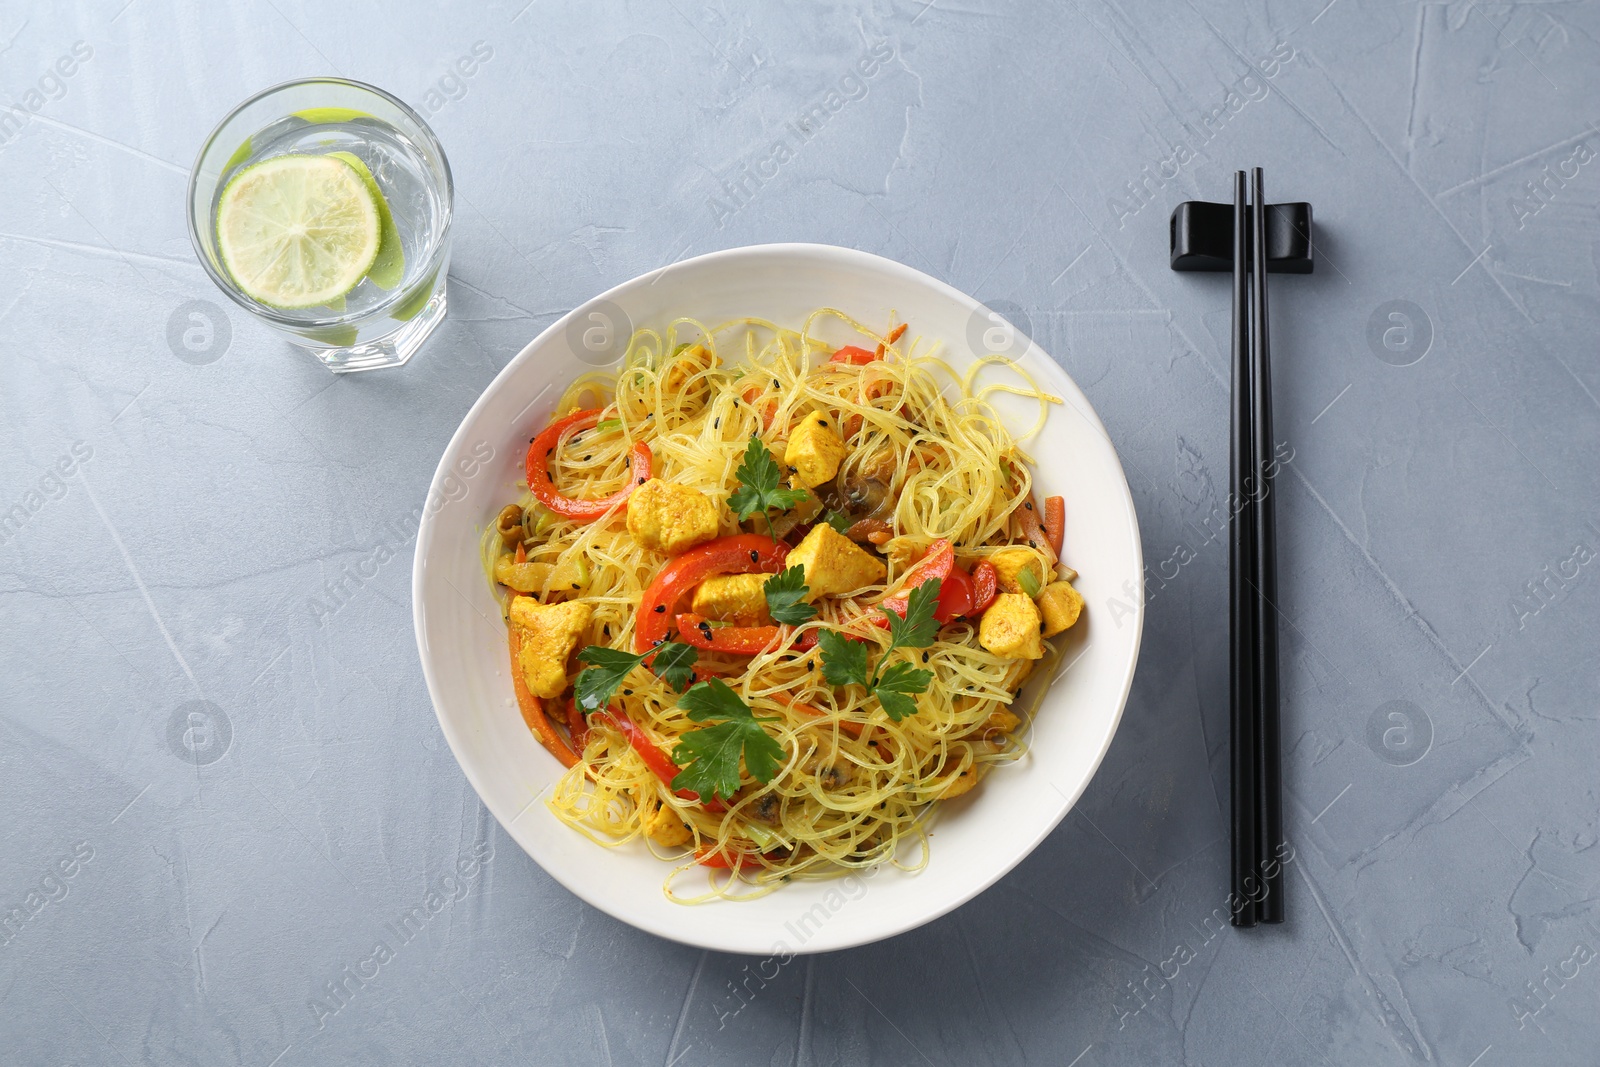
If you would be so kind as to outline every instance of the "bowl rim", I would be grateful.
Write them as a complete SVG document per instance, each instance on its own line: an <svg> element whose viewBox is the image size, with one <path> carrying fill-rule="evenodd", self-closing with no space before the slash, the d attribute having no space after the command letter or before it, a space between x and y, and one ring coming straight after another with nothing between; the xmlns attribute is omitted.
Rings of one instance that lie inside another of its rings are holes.
<svg viewBox="0 0 1600 1067"><path fill-rule="evenodd" d="M959 305L984 303L943 281L901 262L854 248L812 242L779 242L732 247L679 260L632 277L577 305L532 338L485 387L463 417L443 451L425 499L443 498L441 483L451 472L449 461L464 442L469 427L497 389L554 336L558 336L581 311L638 287L652 285L671 271L693 266L772 256L799 255L850 261L929 288ZM1142 566L1127 591L1131 605L1133 630L1114 711L1088 771L1070 794L1056 787L1061 803L1025 845L969 888L940 901L937 907L918 911L860 935L829 938L821 932L811 940L785 951L796 956L858 947L896 936L936 920L980 895L1025 860L1066 818L1096 775L1120 727L1138 665L1145 618L1145 580ZM440 688L427 650L422 590L425 566L438 512L423 506L412 569L413 628L424 677L437 720L459 768L500 827L546 873L581 901L632 927L674 942L704 949L747 955L774 954L728 938L691 936L649 918L597 902L563 876L564 872L547 867L523 845L509 825L510 820L487 798L477 770L462 755L466 739L441 710ZM1052 388L1064 390L1068 402L1105 441L1116 466L1115 492L1127 516L1132 559L1143 561L1138 515L1119 453L1089 400L1061 365L1030 337L1025 353L1036 350Z"/></svg>

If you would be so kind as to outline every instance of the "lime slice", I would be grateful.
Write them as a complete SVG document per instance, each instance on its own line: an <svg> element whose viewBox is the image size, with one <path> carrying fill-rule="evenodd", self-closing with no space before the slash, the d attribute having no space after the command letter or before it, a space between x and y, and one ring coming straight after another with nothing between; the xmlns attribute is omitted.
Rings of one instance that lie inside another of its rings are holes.
<svg viewBox="0 0 1600 1067"><path fill-rule="evenodd" d="M381 227L381 242L377 256L366 277L383 290L393 290L404 279L405 259L397 227L388 204L367 165L358 156L346 151L336 151L329 154L350 164L363 179L378 207Z"/></svg>
<svg viewBox="0 0 1600 1067"><path fill-rule="evenodd" d="M227 270L242 291L263 304L283 308L306 308L327 304L352 290L372 267L381 246L382 228L378 204L359 173L345 162L330 156L286 155L269 159L243 170L230 181L220 197L216 222L218 248Z"/></svg>

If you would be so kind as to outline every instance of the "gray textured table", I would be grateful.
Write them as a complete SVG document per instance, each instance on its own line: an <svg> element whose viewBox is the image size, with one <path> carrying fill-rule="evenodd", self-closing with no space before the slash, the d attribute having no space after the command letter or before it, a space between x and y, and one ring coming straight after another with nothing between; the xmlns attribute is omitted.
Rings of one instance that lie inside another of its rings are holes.
<svg viewBox="0 0 1600 1067"><path fill-rule="evenodd" d="M1193 1064L1594 1064L1600 1037L1596 736L1600 270L1600 10L1593 4L1169 3L766 5L504 3L447 11L407 0L338 13L306 0L174 5L167 0L97 0L69 13L11 0L0 13L0 323L0 1061L9 1064ZM850 244L905 261L1016 315L1089 393L1121 453L1140 511L1151 585L1144 653L1121 733L1077 810L1017 871L955 914L889 942L770 969L656 940L596 912L556 885L497 829L458 770L434 721L411 638L409 578L415 519L440 449L473 399L525 341L566 309L621 280L691 253L778 239ZM233 102L274 81L331 71L386 86L426 112L450 153L459 192L449 320L407 369L336 379L228 304L197 267L182 223L185 174L202 138ZM1278 431L1291 458L1280 491L1290 923L1280 929L1219 930L1226 894L1225 548L1227 279L1166 269L1167 213L1180 199L1226 197L1232 167L1260 164L1272 198L1313 201L1321 239L1319 273L1275 285ZM418 905L430 920L377 964L372 946ZM891 56L869 79L851 71L874 48Z"/></svg>

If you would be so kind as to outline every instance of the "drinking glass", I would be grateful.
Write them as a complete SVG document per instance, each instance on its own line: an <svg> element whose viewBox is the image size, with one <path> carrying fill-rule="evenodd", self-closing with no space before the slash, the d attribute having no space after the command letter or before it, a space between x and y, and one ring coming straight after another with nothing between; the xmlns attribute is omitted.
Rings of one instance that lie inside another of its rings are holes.
<svg viewBox="0 0 1600 1067"><path fill-rule="evenodd" d="M423 119L406 104L376 87L341 78L319 77L287 82L262 91L235 107L208 137L193 168L188 189L188 227L197 255L212 280L236 303L301 346L336 373L399 366L408 361L445 316L453 198L452 174L440 143ZM273 157L290 154L319 155L338 152L353 155L364 164L389 210L404 261L402 273L387 272L384 278L363 277L347 294L320 308L288 309L264 304L240 290L218 252L216 223L219 201L230 180L243 169Z"/></svg>

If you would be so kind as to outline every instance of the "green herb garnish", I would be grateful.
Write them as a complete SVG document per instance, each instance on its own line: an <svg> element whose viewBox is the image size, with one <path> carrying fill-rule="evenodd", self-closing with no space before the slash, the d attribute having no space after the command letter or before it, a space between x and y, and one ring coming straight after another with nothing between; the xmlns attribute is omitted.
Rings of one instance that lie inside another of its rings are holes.
<svg viewBox="0 0 1600 1067"><path fill-rule="evenodd" d="M575 685L575 699L581 709L592 712L604 707L629 674L654 653L651 671L680 693L690 686L698 651L691 646L670 641L636 655L603 646L588 645L578 653L578 660L591 666L579 673Z"/></svg>
<svg viewBox="0 0 1600 1067"><path fill-rule="evenodd" d="M728 505L735 510L740 522L759 512L766 520L775 540L770 510L785 511L807 498L807 491L780 487L781 470L773 455L757 436L752 435L740 466L735 472L740 485L728 498Z"/></svg>
<svg viewBox="0 0 1600 1067"><path fill-rule="evenodd" d="M739 787L741 757L752 777L765 784L775 776L784 757L784 749L760 724L778 717L757 717L738 695L721 680L714 678L693 685L678 701L693 722L722 721L683 734L670 757L683 768L671 781L673 790L691 790L703 798L712 796L729 799Z"/></svg>
<svg viewBox="0 0 1600 1067"><path fill-rule="evenodd" d="M857 684L872 692L891 719L897 722L918 710L914 696L926 691L933 678L933 672L905 662L889 663L890 655L899 648L923 648L932 644L939 630L935 613L941 582L937 579L930 579L913 589L909 595L905 617L881 608L889 623L891 638L890 645L878 662L876 670L869 675L867 650L864 644L852 641L835 631L825 630L818 634L824 677L833 685Z"/></svg>
<svg viewBox="0 0 1600 1067"><path fill-rule="evenodd" d="M825 516L823 521L837 532L843 535L853 525L853 521L845 514L836 510L829 510Z"/></svg>
<svg viewBox="0 0 1600 1067"><path fill-rule="evenodd" d="M764 593L769 612L774 621L781 624L797 625L805 622L816 616L818 610L803 599L809 590L804 580L804 567L795 564L764 582Z"/></svg>

